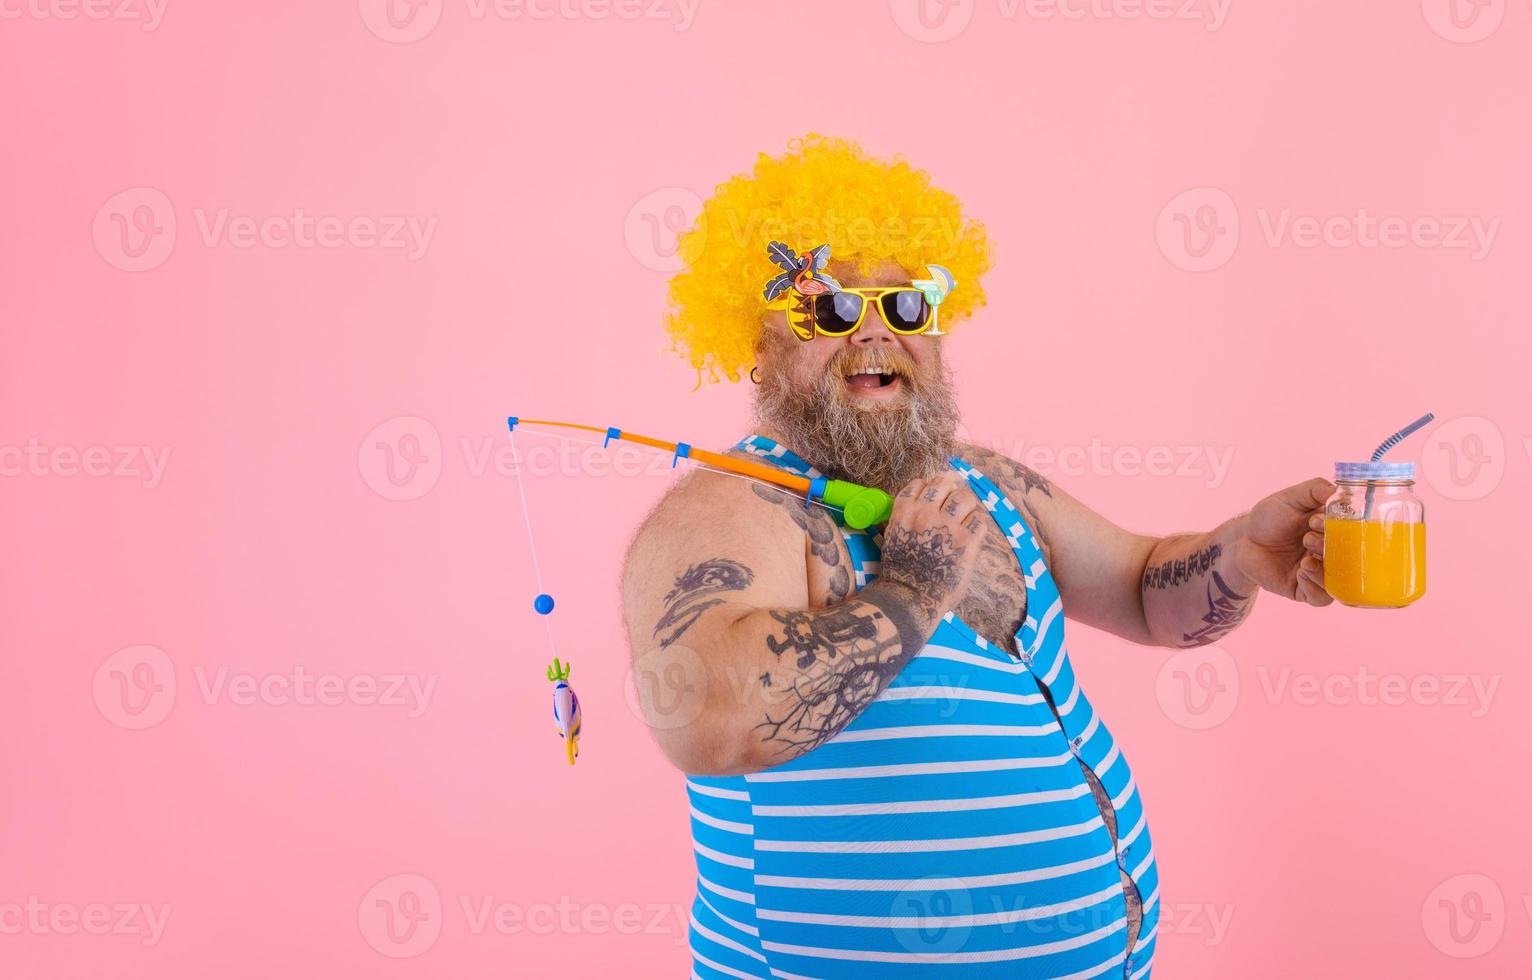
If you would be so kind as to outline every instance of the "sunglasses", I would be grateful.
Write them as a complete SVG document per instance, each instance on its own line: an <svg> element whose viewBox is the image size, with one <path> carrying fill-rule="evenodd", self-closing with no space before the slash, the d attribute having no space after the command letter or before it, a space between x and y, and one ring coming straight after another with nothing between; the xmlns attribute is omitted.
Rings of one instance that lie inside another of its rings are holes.
<svg viewBox="0 0 1532 980"><path fill-rule="evenodd" d="M865 321L870 308L876 308L884 323L891 332L906 336L924 333L933 326L936 316L936 307L930 303L922 290L911 285L880 287L843 287L838 291L809 296L785 297L770 305L787 311L790 325L801 339L809 339L815 334L834 337L844 337L856 332Z"/></svg>

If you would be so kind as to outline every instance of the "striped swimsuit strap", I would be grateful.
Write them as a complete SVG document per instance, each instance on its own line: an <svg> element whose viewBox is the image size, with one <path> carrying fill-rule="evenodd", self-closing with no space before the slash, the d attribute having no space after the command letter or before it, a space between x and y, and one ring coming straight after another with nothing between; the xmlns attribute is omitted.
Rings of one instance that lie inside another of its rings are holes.
<svg viewBox="0 0 1532 980"><path fill-rule="evenodd" d="M1021 568L1027 592L1026 616L1016 640L1021 659L1030 666L1051 626L1062 627L1062 601L1039 542L1031 528L1008 498L987 476L958 456L949 457L950 466L965 476L972 490L997 524L1013 551ZM881 528L853 529L845 524L838 509L827 508L839 524L852 559L855 583L859 590L876 579L882 540ZM825 475L795 453L766 437L753 434L741 440L735 447L798 475L814 478ZM989 643L965 624L948 617L980 647L989 647Z"/></svg>

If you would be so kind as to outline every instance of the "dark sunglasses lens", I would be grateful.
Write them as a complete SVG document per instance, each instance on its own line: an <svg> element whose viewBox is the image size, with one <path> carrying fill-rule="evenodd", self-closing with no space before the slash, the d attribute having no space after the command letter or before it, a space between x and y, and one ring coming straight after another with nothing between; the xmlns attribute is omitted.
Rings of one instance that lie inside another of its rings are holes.
<svg viewBox="0 0 1532 980"><path fill-rule="evenodd" d="M829 335L843 335L852 331L858 323L861 314L863 301L861 296L853 293L841 292L824 294L813 297L813 308L816 327L821 333Z"/></svg>
<svg viewBox="0 0 1532 980"><path fill-rule="evenodd" d="M881 301L884 314L890 328L896 332L917 333L925 329L929 322L931 309L924 296L919 290L910 289L897 291L884 295Z"/></svg>

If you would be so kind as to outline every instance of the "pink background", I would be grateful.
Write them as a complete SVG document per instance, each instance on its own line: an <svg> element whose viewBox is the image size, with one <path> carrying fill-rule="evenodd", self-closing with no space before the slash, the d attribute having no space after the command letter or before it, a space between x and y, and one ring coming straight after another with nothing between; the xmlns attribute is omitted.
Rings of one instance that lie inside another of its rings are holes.
<svg viewBox="0 0 1532 980"><path fill-rule="evenodd" d="M549 457L560 444L528 434L529 494L561 653L573 660L588 730L579 766L567 768L548 716L547 657L513 479L496 461L507 413L579 420L722 447L747 431L748 387L693 388L657 327L673 235L713 184L808 129L848 135L926 167L988 223L997 250L988 309L950 342L970 434L1028 459L1120 524L1151 532L1205 528L1373 443L1428 409L1440 419L1395 454L1419 462L1431 530L1429 595L1403 613L1301 608L1266 596L1248 625L1209 653L1140 649L1076 626L1071 646L1089 690L1133 760L1156 837L1165 911L1157 975L1178 978L1311 976L1484 977L1523 974L1532 951L1532 853L1525 774L1532 697L1523 623L1532 429L1526 282L1532 209L1525 110L1532 6L1437 2L1038 3L909 3L658 6L665 19L606 16L592 0L551 18L505 17L468 0L437 0L389 26L381 4L169 4L157 21L90 18L66 0L15 0L0 23L5 234L0 239L0 645L0 973L8 977L683 976L692 868L682 788L634 712L614 584L629 533L671 478L664 466L604 476L605 453ZM424 254L372 244L362 226L339 248L225 235L217 217L287 218L435 222ZM1361 210L1416 226L1395 248L1272 230ZM317 704L282 685L301 671L354 684L433 684L422 712L359 687ZM1232 465L1149 475L1119 448L1209 447ZM1468 217L1496 230L1486 249L1439 243L1429 230ZM1381 703L1353 686L1360 670L1417 686L1401 703ZM158 478L129 446L170 456ZM1487 706L1454 685L1497 685ZM154 931L139 904L169 915Z"/></svg>

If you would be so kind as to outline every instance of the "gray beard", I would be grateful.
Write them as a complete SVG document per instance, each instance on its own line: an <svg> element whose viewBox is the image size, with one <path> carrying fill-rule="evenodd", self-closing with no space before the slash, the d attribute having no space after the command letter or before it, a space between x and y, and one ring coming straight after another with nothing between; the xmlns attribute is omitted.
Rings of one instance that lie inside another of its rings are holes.
<svg viewBox="0 0 1532 980"><path fill-rule="evenodd" d="M939 360L934 369L914 377L913 368L901 378L902 396L892 404L867 407L854 402L837 367L838 358L818 380L800 388L778 365L763 371L756 398L756 419L780 434L786 446L827 476L896 493L914 479L929 478L947 470L955 444L958 413L949 370Z"/></svg>

